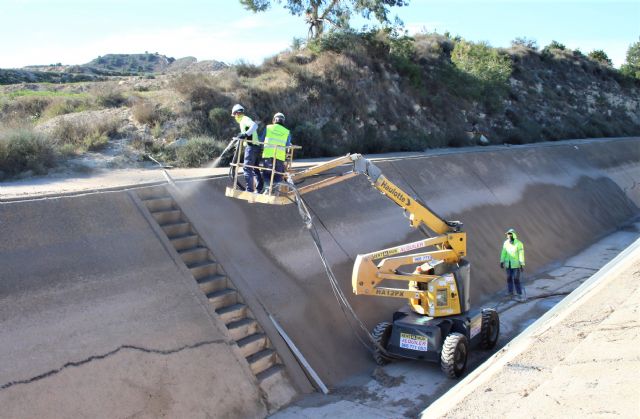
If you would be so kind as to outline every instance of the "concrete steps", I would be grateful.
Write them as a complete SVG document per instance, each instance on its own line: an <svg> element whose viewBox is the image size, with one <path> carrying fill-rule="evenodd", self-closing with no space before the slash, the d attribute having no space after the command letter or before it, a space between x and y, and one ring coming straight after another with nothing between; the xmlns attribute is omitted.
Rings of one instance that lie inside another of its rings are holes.
<svg viewBox="0 0 640 419"><path fill-rule="evenodd" d="M208 294L223 289L227 287L227 278L225 275L216 274L212 275L206 276L196 280L199 286L203 293Z"/></svg>
<svg viewBox="0 0 640 419"><path fill-rule="evenodd" d="M260 351L253 354L247 357L247 361L249 362L252 372L257 375L262 372L271 367L274 366L276 354L274 350L270 348L265 348Z"/></svg>
<svg viewBox="0 0 640 419"><path fill-rule="evenodd" d="M165 224L161 226L167 237L172 238L178 237L190 233L190 227L191 229L190 223L184 222L180 222Z"/></svg>
<svg viewBox="0 0 640 419"><path fill-rule="evenodd" d="M163 185L139 190L138 195L169 240L215 311L227 328L230 337L236 344L240 353L246 360L251 370L261 385L279 379L286 374L281 361L268 338L228 276L196 232L175 201Z"/></svg>
<svg viewBox="0 0 640 419"><path fill-rule="evenodd" d="M227 327L232 338L237 341L245 337L255 333L259 332L260 328L258 324L254 319L248 318L244 318L239 320L228 323Z"/></svg>
<svg viewBox="0 0 640 419"><path fill-rule="evenodd" d="M188 233L183 235L178 235L171 239L170 238L171 243L176 250L179 251L192 248L197 247L199 239L197 235Z"/></svg>
<svg viewBox="0 0 640 419"><path fill-rule="evenodd" d="M220 308L216 312L227 326L230 323L238 321L248 317L247 312L247 306L241 303L237 303L229 306Z"/></svg>
<svg viewBox="0 0 640 419"><path fill-rule="evenodd" d="M268 339L264 333L258 332L246 337L241 339L236 342L242 354L247 358L252 355L264 349L268 343Z"/></svg>

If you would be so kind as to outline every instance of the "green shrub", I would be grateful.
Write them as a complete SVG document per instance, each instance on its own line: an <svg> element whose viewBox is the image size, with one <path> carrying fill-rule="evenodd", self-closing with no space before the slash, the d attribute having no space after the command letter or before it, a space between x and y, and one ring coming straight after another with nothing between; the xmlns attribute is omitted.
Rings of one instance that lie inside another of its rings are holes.
<svg viewBox="0 0 640 419"><path fill-rule="evenodd" d="M293 127L291 135L293 143L302 147L302 149L296 153L298 157L332 156L338 154L333 152L331 143L337 143L334 141L324 141L323 136L320 129L316 127L313 123L308 122L304 122Z"/></svg>
<svg viewBox="0 0 640 419"><path fill-rule="evenodd" d="M31 170L36 174L45 174L48 169L55 166L56 158L55 148L52 141L44 135L25 128L19 128L0 131L0 177L9 177L17 175L25 171Z"/></svg>
<svg viewBox="0 0 640 419"><path fill-rule="evenodd" d="M558 41L552 40L550 44L545 47L544 50L565 50L566 48L566 46Z"/></svg>
<svg viewBox="0 0 640 419"><path fill-rule="evenodd" d="M344 54L357 59L360 63L370 57L374 58L388 54L389 46L387 39L387 35L374 31L363 33L359 33L351 29L342 29L328 32L318 39L314 39L308 42L307 48L316 55L326 51L331 51L340 54Z"/></svg>
<svg viewBox="0 0 640 419"><path fill-rule="evenodd" d="M82 144L86 150L97 150L103 148L108 143L109 139L108 135L106 133L99 130L94 130L84 137Z"/></svg>
<svg viewBox="0 0 640 419"><path fill-rule="evenodd" d="M487 114L495 114L500 113L504 105L503 100L509 90L509 78L512 72L512 62L509 56L491 47L485 43L473 43L462 40L455 45L451 55L452 67L443 66L437 75L449 88L455 95L480 101L484 104Z"/></svg>
<svg viewBox="0 0 640 419"><path fill-rule="evenodd" d="M182 146L176 148L176 155L177 165L181 167L198 167L220 155L226 146L222 141L216 140L210 137L194 137Z"/></svg>
<svg viewBox="0 0 640 419"><path fill-rule="evenodd" d="M44 110L43 117L50 118L61 115L79 112L87 110L90 108L86 98L66 97L54 99Z"/></svg>
<svg viewBox="0 0 640 419"><path fill-rule="evenodd" d="M451 58L456 67L461 70L479 80L490 83L500 85L505 85L510 77L512 70L512 65L510 57L485 43L474 43L465 41L461 41L455 45Z"/></svg>
<svg viewBox="0 0 640 419"><path fill-rule="evenodd" d="M151 130L151 135L155 138L160 138L162 135L163 131L162 127L162 123L160 121L156 121L153 126Z"/></svg>
<svg viewBox="0 0 640 419"><path fill-rule="evenodd" d="M589 58L604 65L608 66L612 66L612 61L608 56L603 50L592 50L588 55Z"/></svg>
<svg viewBox="0 0 640 419"><path fill-rule="evenodd" d="M241 60L236 63L233 67L238 75L238 76L242 77L246 77L250 78L259 76L262 72L262 68L250 63Z"/></svg>
<svg viewBox="0 0 640 419"><path fill-rule="evenodd" d="M308 42L308 48L314 53L318 54L324 51L331 51L341 53L351 50L358 46L361 42L360 36L354 31L350 29L343 30L331 31L325 34L321 38L316 38Z"/></svg>
<svg viewBox="0 0 640 419"><path fill-rule="evenodd" d="M640 67L638 68L628 64L623 64L620 69L621 73L626 76L635 78L640 79Z"/></svg>
<svg viewBox="0 0 640 419"><path fill-rule="evenodd" d="M388 151L422 151L427 148L428 142L428 138L423 134L414 130L403 129L392 135Z"/></svg>
<svg viewBox="0 0 640 419"><path fill-rule="evenodd" d="M72 144L67 143L65 144L59 144L57 148L58 153L63 157L67 157L75 155L77 151L75 146Z"/></svg>
<svg viewBox="0 0 640 419"><path fill-rule="evenodd" d="M223 137L227 127L231 124L232 120L230 117L230 113L228 109L217 107L210 110L208 114L208 120L211 126L211 130L216 137Z"/></svg>
<svg viewBox="0 0 640 419"><path fill-rule="evenodd" d="M399 37L392 37L390 40L390 55L391 61L396 68L399 74L409 79L412 85L418 88L423 86L422 67L415 62L416 53L415 42L414 38L407 36L401 36Z"/></svg>
<svg viewBox="0 0 640 419"><path fill-rule="evenodd" d="M523 46L537 51L538 47L537 41L533 39L529 39L525 37L516 37L515 39L511 41L511 43L512 47L519 46Z"/></svg>

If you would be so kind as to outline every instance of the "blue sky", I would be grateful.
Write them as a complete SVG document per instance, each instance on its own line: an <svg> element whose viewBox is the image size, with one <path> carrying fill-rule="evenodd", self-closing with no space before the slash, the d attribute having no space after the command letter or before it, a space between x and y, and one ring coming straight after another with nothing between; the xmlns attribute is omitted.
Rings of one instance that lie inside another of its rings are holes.
<svg viewBox="0 0 640 419"><path fill-rule="evenodd" d="M276 4L266 13L254 14L243 9L236 0L0 0L0 68L13 68L36 64L82 64L107 53L129 53L156 52L177 58L193 55L200 60L213 59L230 63L240 60L259 63L265 58L290 47L293 38L306 36L307 29L301 19L290 15L282 6ZM469 0L410 0L410 6L392 9L405 23L411 33L427 31L449 32L473 41L487 41L495 47L507 47L516 36L536 40L541 47L556 39L571 49L579 48L584 54L594 49L603 49L613 61L616 67L623 63L628 46L640 39L640 0L620 0L614 1L542 0L538 1L508 0L475 1ZM364 22L358 21L355 26L361 26Z"/></svg>

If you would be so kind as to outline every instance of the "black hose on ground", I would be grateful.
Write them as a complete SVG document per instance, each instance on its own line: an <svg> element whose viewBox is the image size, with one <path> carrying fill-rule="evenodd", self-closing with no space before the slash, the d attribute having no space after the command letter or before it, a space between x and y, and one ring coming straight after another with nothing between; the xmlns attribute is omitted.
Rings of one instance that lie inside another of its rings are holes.
<svg viewBox="0 0 640 419"><path fill-rule="evenodd" d="M297 206L299 214L310 234L318 252L331 286L333 292L349 325L358 339L365 348L372 353L377 350L385 356L391 357L387 350L378 343L355 312L342 291L336 278L324 254L321 241L317 230L313 223L311 214L305 202L302 198L298 190L290 183L281 182L275 185L277 187L283 185L294 193L295 197L293 201ZM354 329L353 320L361 331L376 349L374 349L363 340L357 329Z"/></svg>

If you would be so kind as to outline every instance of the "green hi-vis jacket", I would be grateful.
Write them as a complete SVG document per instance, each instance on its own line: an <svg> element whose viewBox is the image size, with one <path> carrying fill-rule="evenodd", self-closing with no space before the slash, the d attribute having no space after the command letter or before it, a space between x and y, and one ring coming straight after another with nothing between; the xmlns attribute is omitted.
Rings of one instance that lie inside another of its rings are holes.
<svg viewBox="0 0 640 419"><path fill-rule="evenodd" d="M512 232L514 239L513 243L507 238L504 243L501 253L500 260L501 263L504 263L505 268L519 268L525 265L525 259L523 243L517 239L517 236L515 232Z"/></svg>
<svg viewBox="0 0 640 419"><path fill-rule="evenodd" d="M266 127L264 146L262 157L265 158L274 158L274 154L277 160L285 161L286 157L286 147L290 132L288 129L278 124L273 124Z"/></svg>

